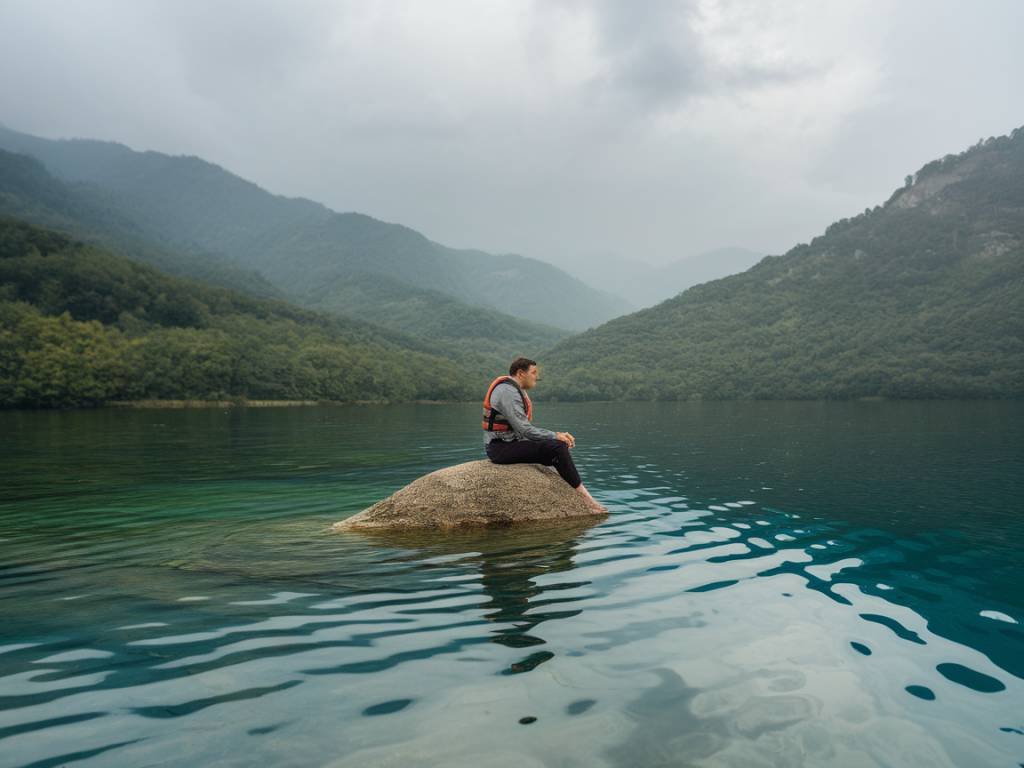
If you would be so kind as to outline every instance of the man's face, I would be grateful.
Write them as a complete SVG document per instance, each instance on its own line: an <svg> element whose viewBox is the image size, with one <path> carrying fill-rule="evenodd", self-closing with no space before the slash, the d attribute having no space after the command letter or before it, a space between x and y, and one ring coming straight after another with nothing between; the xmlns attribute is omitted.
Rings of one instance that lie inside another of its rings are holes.
<svg viewBox="0 0 1024 768"><path fill-rule="evenodd" d="M538 366L534 365L531 365L528 370L520 372L519 378L522 389L532 389L537 383L539 376Z"/></svg>

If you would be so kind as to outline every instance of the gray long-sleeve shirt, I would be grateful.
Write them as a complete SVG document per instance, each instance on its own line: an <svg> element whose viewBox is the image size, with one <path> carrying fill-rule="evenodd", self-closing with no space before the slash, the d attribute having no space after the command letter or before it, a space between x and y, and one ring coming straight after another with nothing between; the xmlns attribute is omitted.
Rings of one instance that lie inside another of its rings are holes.
<svg viewBox="0 0 1024 768"><path fill-rule="evenodd" d="M495 440L511 441L516 440L533 440L556 439L556 432L534 426L527 418L523 400L517 388L507 381L496 386L491 394L491 407L499 412L501 416L509 422L511 429L503 432L484 431L484 446Z"/></svg>

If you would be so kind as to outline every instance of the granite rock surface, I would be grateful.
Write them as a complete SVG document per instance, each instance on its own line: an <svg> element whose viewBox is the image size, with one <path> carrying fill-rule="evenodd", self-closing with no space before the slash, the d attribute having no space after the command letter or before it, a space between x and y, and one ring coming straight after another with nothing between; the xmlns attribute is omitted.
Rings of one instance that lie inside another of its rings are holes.
<svg viewBox="0 0 1024 768"><path fill-rule="evenodd" d="M361 512L334 525L333 530L453 528L467 526L509 525L534 521L549 521L600 517L584 501L553 469L537 464L497 465L485 459L444 468L419 478L390 496Z"/></svg>

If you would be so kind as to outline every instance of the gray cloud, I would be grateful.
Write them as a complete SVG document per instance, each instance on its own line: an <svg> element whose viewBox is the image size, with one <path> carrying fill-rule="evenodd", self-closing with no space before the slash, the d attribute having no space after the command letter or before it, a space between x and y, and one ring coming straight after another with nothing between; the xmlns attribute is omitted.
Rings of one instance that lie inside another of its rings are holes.
<svg viewBox="0 0 1024 768"><path fill-rule="evenodd" d="M643 108L673 107L684 103L689 97L705 89L707 64L702 52L699 39L692 26L696 3L659 0L641 3L631 3L624 0L605 0L589 5L600 37L599 51L605 70L589 84L600 90L610 90Z"/></svg>
<svg viewBox="0 0 1024 768"><path fill-rule="evenodd" d="M228 2L0 1L0 122L43 136L85 136L122 141L136 148L200 155L272 190L407 224L446 244L519 252L568 264L597 252L656 262L728 244L777 253L822 231L828 223L884 200L905 175L931 159L1024 123L1024 106L1013 98L1024 55L1016 39L1024 6L1013 0L970 6L945 0L866 1L855 5L802 0L774 3L651 0L643 3L497 0L486 5L449 0L381 2Z"/></svg>

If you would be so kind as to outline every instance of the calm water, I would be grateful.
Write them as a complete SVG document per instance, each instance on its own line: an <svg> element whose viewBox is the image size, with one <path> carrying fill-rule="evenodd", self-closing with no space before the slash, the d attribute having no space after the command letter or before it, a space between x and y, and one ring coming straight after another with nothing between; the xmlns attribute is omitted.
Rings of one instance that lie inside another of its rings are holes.
<svg viewBox="0 0 1024 768"><path fill-rule="evenodd" d="M0 413L0 765L451 766L1016 766L1024 761L1024 525L1024 403L815 403L539 405L537 423L574 431L583 478L613 513L598 525L370 538L329 533L329 526L435 468L481 457L477 405L242 410Z"/></svg>

